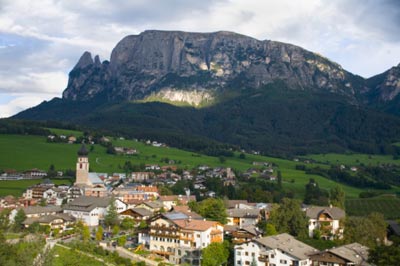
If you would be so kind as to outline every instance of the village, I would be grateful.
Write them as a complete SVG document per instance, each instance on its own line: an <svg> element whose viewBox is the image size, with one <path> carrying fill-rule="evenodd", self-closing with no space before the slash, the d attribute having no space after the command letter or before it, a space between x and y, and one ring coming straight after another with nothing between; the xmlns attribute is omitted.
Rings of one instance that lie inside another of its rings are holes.
<svg viewBox="0 0 400 266"><path fill-rule="evenodd" d="M220 167L213 168L203 165L197 167L195 176L190 170L177 173L174 165L161 166L153 164L145 166L145 171L139 172L109 174L89 172L88 150L83 143L77 154L75 183L71 186L65 185L57 185L48 180L27 189L19 199L9 196L0 199L0 210L9 210L9 220L15 223L22 212L24 219L20 225L27 229L35 227L48 228L44 231L50 239L64 240L74 236L74 228L78 222L90 230L92 239L96 239L101 246L118 249L120 253L146 251L158 258L174 265L202 265L203 250L214 243L222 243L225 239L231 243L234 265L368 265L368 247L355 243L346 244L321 251L304 243L287 233L267 232L266 228L260 226L270 219L271 212L277 205L266 202L250 202L242 200L217 199L216 193L206 187L205 181L207 177L221 179L222 186L234 186L237 179L233 169ZM343 209L333 206L318 206L302 205L301 210L308 218L307 237L325 239L342 239L345 231L343 220L346 215ZM164 185L174 184L180 180L193 180L194 189L185 188L185 194L175 195L162 192ZM196 194L209 202L220 219L211 219L194 211L198 204ZM260 175L272 182L277 182L273 166L266 162L255 162L252 164L266 166ZM46 172L36 169L23 173L24 178L46 178ZM2 178L22 178L20 174L10 173ZM243 176L250 176L257 169L249 169ZM223 203L223 208L219 210L218 201ZM151 261L143 257L146 262L151 265ZM110 236L117 236L114 240Z"/></svg>

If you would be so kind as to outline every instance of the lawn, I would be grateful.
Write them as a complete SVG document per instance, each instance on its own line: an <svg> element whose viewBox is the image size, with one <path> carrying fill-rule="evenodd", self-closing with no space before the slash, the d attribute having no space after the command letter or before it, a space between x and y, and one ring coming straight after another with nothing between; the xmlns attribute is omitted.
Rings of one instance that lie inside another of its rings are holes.
<svg viewBox="0 0 400 266"><path fill-rule="evenodd" d="M76 137L82 136L83 134L82 132L78 131L65 129L51 128L45 128L49 130L54 134L58 135L63 135L68 136L72 135Z"/></svg>
<svg viewBox="0 0 400 266"><path fill-rule="evenodd" d="M348 215L355 216L365 216L372 212L378 212L383 213L386 219L400 219L400 199L393 196L382 196L378 197L359 199L346 199L346 211Z"/></svg>
<svg viewBox="0 0 400 266"><path fill-rule="evenodd" d="M330 153L328 154L316 154L304 156L304 158L312 159L320 163L330 164L335 165L339 165L341 164L349 166L354 166L362 164L367 165L391 164L400 165L400 160L396 160L390 155L374 155L354 153L348 154L342 154Z"/></svg>
<svg viewBox="0 0 400 266"><path fill-rule="evenodd" d="M101 266L106 265L106 264L86 255L76 251L72 249L68 249L57 245L54 248L54 257L52 265L55 266L77 265L82 265Z"/></svg>

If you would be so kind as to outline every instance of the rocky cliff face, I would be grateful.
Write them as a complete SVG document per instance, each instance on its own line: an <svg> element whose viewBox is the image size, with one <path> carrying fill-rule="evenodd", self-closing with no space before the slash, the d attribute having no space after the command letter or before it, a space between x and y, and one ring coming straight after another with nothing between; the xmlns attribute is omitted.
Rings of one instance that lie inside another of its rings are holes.
<svg viewBox="0 0 400 266"><path fill-rule="evenodd" d="M126 100L143 99L151 95L159 94L165 97L175 97L188 102L202 102L201 94L207 97L217 94L220 89L228 89L233 86L257 88L281 79L291 88L306 90L324 90L337 93L355 98L359 84L356 84L357 77L345 71L339 65L320 56L293 45L271 41L261 41L245 36L229 32L201 33L193 33L173 31L146 31L138 35L127 36L119 42L112 52L110 62L105 61L101 64L97 55L94 60L89 52L85 52L73 70L70 72L68 86L63 94L63 99L76 100L86 100L98 97L114 100ZM183 91L195 92L196 100L192 101Z"/></svg>
<svg viewBox="0 0 400 266"><path fill-rule="evenodd" d="M367 80L367 83L370 90L369 93L372 97L371 101L378 102L388 102L393 100L399 95L400 91L400 63L398 66L394 67L383 73L379 75L373 77Z"/></svg>

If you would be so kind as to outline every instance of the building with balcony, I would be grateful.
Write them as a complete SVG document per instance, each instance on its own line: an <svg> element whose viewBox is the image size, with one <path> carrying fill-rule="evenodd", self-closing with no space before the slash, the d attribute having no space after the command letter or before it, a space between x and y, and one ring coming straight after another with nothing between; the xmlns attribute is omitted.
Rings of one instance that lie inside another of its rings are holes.
<svg viewBox="0 0 400 266"><path fill-rule="evenodd" d="M343 229L342 221L345 217L345 211L337 207L328 207L314 206L306 209L306 215L309 220L308 224L309 236L313 237L315 230L319 230L322 238L327 239L339 238L339 239L343 237L343 233L344 227Z"/></svg>
<svg viewBox="0 0 400 266"><path fill-rule="evenodd" d="M234 246L235 262L235 266L249 265L266 266L311 266L312 261L310 259L310 255L318 251L317 250L300 241L296 240L293 236L285 233L279 235L253 239L252 241Z"/></svg>
<svg viewBox="0 0 400 266"><path fill-rule="evenodd" d="M217 222L213 221L198 220L192 219L181 213L175 213L163 215L152 221L150 225L150 244L149 242L150 251L166 258L173 264L178 264L201 265L201 249L206 247L212 243L216 242L220 243L223 242L223 226Z"/></svg>
<svg viewBox="0 0 400 266"><path fill-rule="evenodd" d="M372 265L367 262L368 260L369 251L368 247L362 245L357 243L350 244L322 251L310 256L310 257L313 262L312 266L367 266Z"/></svg>

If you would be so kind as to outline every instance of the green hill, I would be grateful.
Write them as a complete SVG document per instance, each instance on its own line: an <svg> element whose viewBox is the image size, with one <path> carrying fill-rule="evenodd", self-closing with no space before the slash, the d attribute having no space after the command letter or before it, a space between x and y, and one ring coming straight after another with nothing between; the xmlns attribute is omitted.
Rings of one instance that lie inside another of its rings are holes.
<svg viewBox="0 0 400 266"><path fill-rule="evenodd" d="M219 166L230 167L240 171L243 171L253 167L253 162L267 162L276 164L276 169L281 171L283 178L283 185L286 189L295 191L295 196L299 198L303 197L304 189L310 178L314 178L318 182L320 187L328 190L332 187L336 185L336 182L320 176L307 174L304 171L296 169L296 165L301 164L295 161L257 155L247 154L245 159L240 159L238 153L235 153L233 157L226 157L226 160L222 164L219 158L168 147L154 147L139 141L114 139L112 141L114 146L132 147L138 150L140 154L132 156L107 154L105 147L97 144L88 146L90 151L89 156L91 171L111 173L116 172L124 172L123 166L127 160L134 164L153 164L166 165L165 160L167 158L175 161L178 167L186 169L191 169L199 165ZM17 135L8 135L0 134L0 146L2 151L0 154L0 170L10 169L14 169L22 171L33 168L37 168L47 170L52 163L57 170L75 169L76 157L76 153L81 144L53 143L48 143L45 136ZM342 184L347 196L355 198L364 190ZM307 167L314 167L318 166L325 168L329 166L322 164L307 164ZM7 181L0 181L0 187L3 187ZM1 194L5 194L4 190Z"/></svg>

